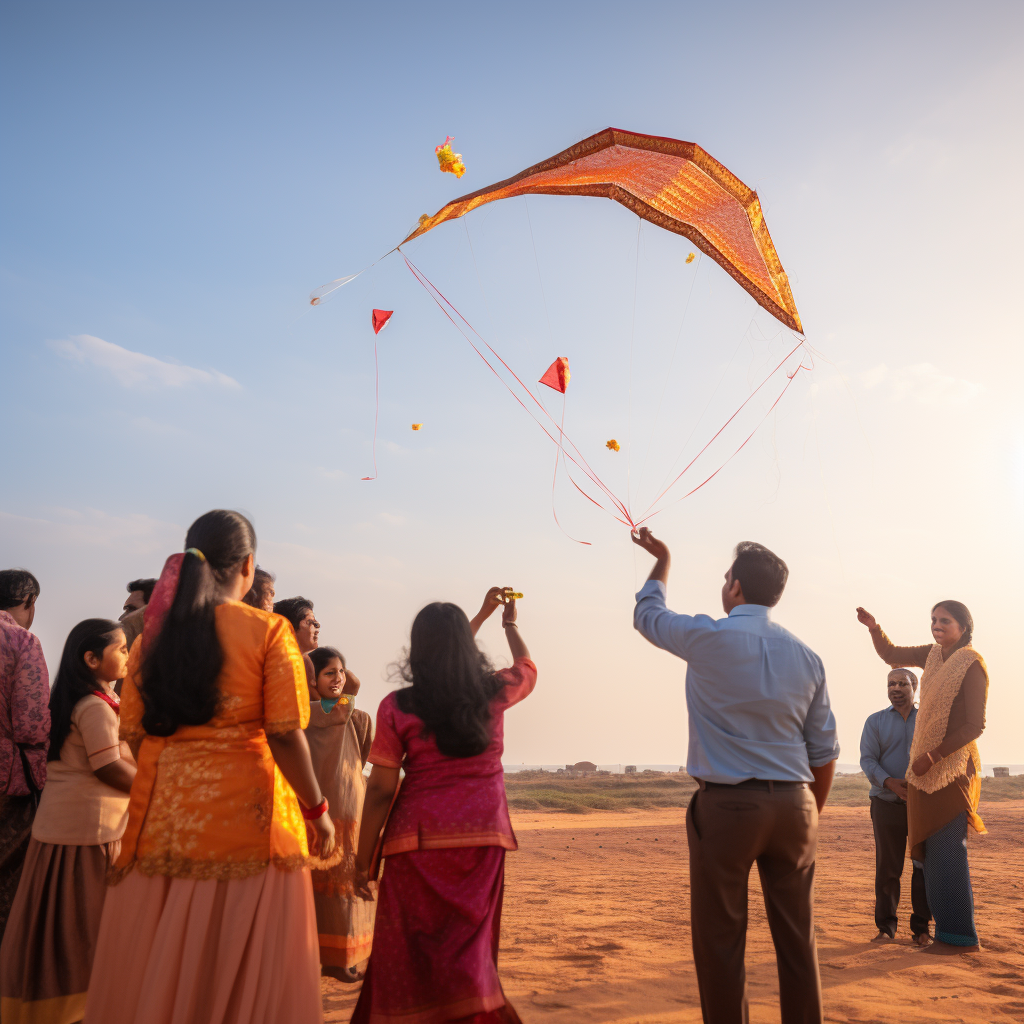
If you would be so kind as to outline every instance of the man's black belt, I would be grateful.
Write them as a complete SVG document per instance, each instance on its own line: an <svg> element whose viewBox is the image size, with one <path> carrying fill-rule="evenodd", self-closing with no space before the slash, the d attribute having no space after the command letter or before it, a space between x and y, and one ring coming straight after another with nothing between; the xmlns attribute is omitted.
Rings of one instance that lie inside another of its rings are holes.
<svg viewBox="0 0 1024 1024"><path fill-rule="evenodd" d="M783 781L752 779L748 779L734 784L729 784L697 781L704 788L717 788L733 790L758 790L763 791L786 790L793 790L807 787L808 783L800 781Z"/></svg>

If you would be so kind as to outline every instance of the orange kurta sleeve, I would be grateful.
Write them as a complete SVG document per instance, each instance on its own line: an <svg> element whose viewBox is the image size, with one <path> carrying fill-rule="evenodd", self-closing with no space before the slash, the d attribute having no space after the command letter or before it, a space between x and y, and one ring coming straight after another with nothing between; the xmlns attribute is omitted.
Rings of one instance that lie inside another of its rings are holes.
<svg viewBox="0 0 1024 1024"><path fill-rule="evenodd" d="M265 731L269 736L307 727L309 721L310 704L304 664L291 625L282 617L276 615L267 632L263 687L264 701Z"/></svg>

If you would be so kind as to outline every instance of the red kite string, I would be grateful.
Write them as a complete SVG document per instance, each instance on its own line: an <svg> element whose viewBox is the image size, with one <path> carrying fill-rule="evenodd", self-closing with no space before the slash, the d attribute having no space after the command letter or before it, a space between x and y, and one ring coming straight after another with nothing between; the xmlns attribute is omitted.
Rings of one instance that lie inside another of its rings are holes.
<svg viewBox="0 0 1024 1024"><path fill-rule="evenodd" d="M762 381L722 426L683 469L661 492L651 503L639 522L642 522L653 514L651 510L694 464L697 460L728 426L761 389L778 371L794 353L805 344L801 340ZM727 460L699 486L682 497L687 497L712 479L743 448L781 399L801 369L811 369L801 363L792 374L787 374L788 380L783 390L753 431Z"/></svg>
<svg viewBox="0 0 1024 1024"><path fill-rule="evenodd" d="M562 447L567 458L583 472L609 498L617 512L612 512L576 485L588 499L606 511L623 524L635 528L624 505L591 468L575 444L567 436L562 439L571 446L572 452L568 451L504 379L472 339L469 333L460 325L459 320L482 343L511 375L538 409L550 421L553 430L558 431L559 427L543 405L503 359L469 322L414 264L402 253L407 266L446 316L467 340L476 353L556 446Z"/></svg>
<svg viewBox="0 0 1024 1024"><path fill-rule="evenodd" d="M374 345L375 367L375 414L373 444L372 448L374 469L373 476L360 478L364 481L376 480L377 475L376 452L377 429L379 416L379 367L377 341L376 337L389 321L394 312L374 308L371 312L371 324L375 337Z"/></svg>
<svg viewBox="0 0 1024 1024"><path fill-rule="evenodd" d="M406 265L446 316L466 339L476 353L567 459L585 474L614 505L614 512L580 487L566 465L566 474L573 485L587 499L633 530L658 512L654 507L676 484L767 383L804 344L801 340L766 376L678 475L661 491L638 521L634 522L624 504L596 474L577 447L565 434L543 405L505 361L425 275L402 253ZM800 371L813 369L801 363L793 372L787 374L787 383L765 414L736 450L703 481L674 502L682 501L710 482L746 445L777 406ZM505 380L469 335L475 335L486 348L511 375L557 432L558 439Z"/></svg>
<svg viewBox="0 0 1024 1024"><path fill-rule="evenodd" d="M360 479L367 481L375 480L377 476L376 451L377 430L379 414L379 374L378 351L376 336L375 332L374 348L375 366L375 412L374 429L372 450L373 460L373 476L367 476Z"/></svg>

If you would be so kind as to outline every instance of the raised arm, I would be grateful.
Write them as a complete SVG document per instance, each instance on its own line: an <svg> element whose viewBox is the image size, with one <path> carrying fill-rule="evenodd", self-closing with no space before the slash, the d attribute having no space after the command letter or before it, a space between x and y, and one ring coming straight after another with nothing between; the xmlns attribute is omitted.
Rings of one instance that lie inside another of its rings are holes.
<svg viewBox="0 0 1024 1024"><path fill-rule="evenodd" d="M862 607L857 607L857 620L867 627L877 654L884 662L892 667L903 667L910 666L924 668L932 645L925 645L914 647L900 647L893 644L886 635L872 614L868 612Z"/></svg>
<svg viewBox="0 0 1024 1024"><path fill-rule="evenodd" d="M517 609L515 600L511 599L503 606L502 624L513 660L530 659L530 654L525 642L519 632L517 624Z"/></svg>
<svg viewBox="0 0 1024 1024"><path fill-rule="evenodd" d="M500 587L490 587L485 596L480 609L470 622L472 632L475 636L484 622L491 616L496 609L504 604L504 595L506 588Z"/></svg>
<svg viewBox="0 0 1024 1024"><path fill-rule="evenodd" d="M631 536L632 541L656 558L656 562L648 576L648 581L655 580L666 585L671 563L670 551L665 543L655 538L648 527L642 527L637 531L633 532Z"/></svg>

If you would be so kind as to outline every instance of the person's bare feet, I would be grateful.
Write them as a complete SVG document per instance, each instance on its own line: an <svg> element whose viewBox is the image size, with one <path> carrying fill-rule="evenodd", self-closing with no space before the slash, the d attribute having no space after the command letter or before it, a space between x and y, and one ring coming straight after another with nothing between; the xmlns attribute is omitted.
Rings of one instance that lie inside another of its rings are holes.
<svg viewBox="0 0 1024 1024"><path fill-rule="evenodd" d="M938 955L955 955L965 953L978 952L981 948L979 944L968 946L960 946L949 944L935 938L928 947L922 951L927 954Z"/></svg>
<svg viewBox="0 0 1024 1024"><path fill-rule="evenodd" d="M322 965L321 970L321 974L347 984L352 984L363 980L366 971L367 961L365 960L355 966L347 967L342 967L326 965Z"/></svg>
<svg viewBox="0 0 1024 1024"><path fill-rule="evenodd" d="M927 933L919 933L914 935L912 940L914 944L920 947L927 947L932 944L932 937Z"/></svg>
<svg viewBox="0 0 1024 1024"><path fill-rule="evenodd" d="M889 943L895 941L894 937L885 932L880 930L876 936L870 941L874 943Z"/></svg>

